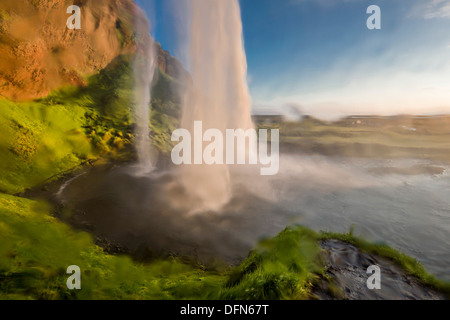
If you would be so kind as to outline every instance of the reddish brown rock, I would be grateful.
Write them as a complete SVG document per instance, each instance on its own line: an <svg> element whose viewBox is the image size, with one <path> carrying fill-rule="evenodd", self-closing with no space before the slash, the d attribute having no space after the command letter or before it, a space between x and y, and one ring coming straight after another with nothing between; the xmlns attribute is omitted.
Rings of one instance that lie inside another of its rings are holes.
<svg viewBox="0 0 450 320"><path fill-rule="evenodd" d="M0 4L0 77L0 95L14 100L26 100L45 96L52 90L64 85L84 85L86 76L93 74L104 68L117 56L134 51L133 32L133 21L137 14L137 8L133 0L2 0ZM82 13L82 30L69 30L65 24L70 15L66 11L68 7L73 4L79 5Z"/></svg>

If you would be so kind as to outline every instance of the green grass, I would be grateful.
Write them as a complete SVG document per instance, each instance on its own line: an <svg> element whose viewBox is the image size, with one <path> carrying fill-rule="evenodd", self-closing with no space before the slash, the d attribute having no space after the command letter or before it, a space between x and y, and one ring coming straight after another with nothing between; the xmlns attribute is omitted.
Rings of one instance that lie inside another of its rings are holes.
<svg viewBox="0 0 450 320"><path fill-rule="evenodd" d="M98 158L124 158L132 159L134 155L133 143L134 139L133 110L134 106L132 56L120 56L98 74L88 79L89 85L83 88L67 87L51 93L48 97L31 102L17 103L4 99L0 100L0 192L16 194L41 183L58 174L78 166L86 161ZM169 153L171 149L171 132L177 127L179 114L179 104L172 86L176 81L160 72L153 99L150 126L154 144L161 153Z"/></svg>
<svg viewBox="0 0 450 320"><path fill-rule="evenodd" d="M237 268L230 273L225 288L220 291L219 299L260 300L293 299L308 299L312 285L324 271L323 263L320 259L320 248L316 240L316 234L310 230L302 227L286 228L277 237L260 242L258 248L252 251L247 259Z"/></svg>
<svg viewBox="0 0 450 320"><path fill-rule="evenodd" d="M75 232L66 225L49 215L50 208L42 203L0 193L0 299L302 299L307 298L311 283L321 271L320 262L318 258L319 249L313 233L303 228L287 229L278 236L273 239L263 241L237 269L226 271L205 270L205 267L184 263L175 258L144 264L137 263L125 256L114 256L104 253L101 248L94 245L89 234ZM68 290L66 286L67 277L66 270L69 265L78 265L82 272L81 282L82 290Z"/></svg>
<svg viewBox="0 0 450 320"><path fill-rule="evenodd" d="M287 228L275 238L263 240L238 267L226 269L208 269L203 266L173 258L145 263L139 263L126 256L114 256L106 253L93 243L91 236L86 233L76 232L50 215L51 208L44 203L0 193L0 299L153 299L209 299L246 300L307 299L311 297L311 290L315 282L324 276L326 270L320 254L319 240L328 239L337 239L351 243L364 251L390 258L408 272L431 286L448 293L448 286L429 275L417 261L384 245L370 244L349 234L344 235L327 233L319 234L301 226ZM68 290L66 286L67 277L66 270L69 265L78 265L82 272L81 280L82 290Z"/></svg>
<svg viewBox="0 0 450 320"><path fill-rule="evenodd" d="M95 156L92 146L82 127L85 109L76 105L66 106L44 106L36 102L22 103L15 103L5 100L0 100L0 191L8 193L16 193L33 186L58 173L77 165L86 160Z"/></svg>
<svg viewBox="0 0 450 320"><path fill-rule="evenodd" d="M48 215L49 209L45 204L0 193L0 299L163 299L202 298L206 292L215 291L220 284L220 277L212 272L208 273L201 268L182 263L174 259L166 261L156 261L147 265L138 264L125 256L114 256L106 254L98 247L93 244L89 234L75 232L66 225ZM68 290L66 286L67 277L66 270L69 265L78 265L82 272L82 290Z"/></svg>

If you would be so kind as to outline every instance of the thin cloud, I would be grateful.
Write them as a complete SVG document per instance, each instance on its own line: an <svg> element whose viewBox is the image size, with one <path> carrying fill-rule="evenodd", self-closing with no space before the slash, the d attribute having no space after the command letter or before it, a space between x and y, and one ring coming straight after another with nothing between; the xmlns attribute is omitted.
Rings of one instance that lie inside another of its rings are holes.
<svg viewBox="0 0 450 320"><path fill-rule="evenodd" d="M417 6L413 10L413 16L419 16L425 19L448 18L450 18L450 2L446 0L430 0Z"/></svg>
<svg viewBox="0 0 450 320"><path fill-rule="evenodd" d="M342 0L338 1L334 0L290 0L289 4L292 5L300 5L308 2L312 2L316 3L320 6L324 8L328 8L337 6L341 3L339 2L346 2L344 3L351 2L364 1L362 0Z"/></svg>

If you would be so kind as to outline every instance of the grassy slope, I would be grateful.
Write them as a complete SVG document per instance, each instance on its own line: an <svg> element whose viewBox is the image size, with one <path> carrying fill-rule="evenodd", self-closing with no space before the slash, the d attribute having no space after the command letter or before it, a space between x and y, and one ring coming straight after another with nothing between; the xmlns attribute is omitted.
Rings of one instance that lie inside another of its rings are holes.
<svg viewBox="0 0 450 320"><path fill-rule="evenodd" d="M0 151L0 191L8 193L17 193L42 181L49 177L76 165L89 158L94 156L92 147L88 139L84 134L82 128L85 109L76 105L70 106L47 106L34 102L18 104L4 100L0 100L0 109L1 144Z"/></svg>
<svg viewBox="0 0 450 320"><path fill-rule="evenodd" d="M265 240L238 269L230 271L205 271L204 267L185 264L175 259L163 261L157 261L144 265L133 262L125 256L113 256L106 254L98 247L94 245L89 235L72 231L69 227L48 215L49 209L45 204L0 193L0 299L207 299L294 299L307 298L311 281L322 271L318 259L319 248L312 232L302 228L288 229L272 240ZM67 275L66 270L69 265L78 265L82 271L82 290L68 291L66 285Z"/></svg>
<svg viewBox="0 0 450 320"><path fill-rule="evenodd" d="M0 195L0 299L165 299L185 297L199 297L211 287L217 286L216 276L210 274L205 280L205 271L174 261L161 261L145 266L136 264L128 258L108 255L94 245L89 235L82 233L76 233L67 226L48 215L48 209L45 204L7 195ZM79 265L82 271L82 290L68 291L66 285L66 268L71 265Z"/></svg>
<svg viewBox="0 0 450 320"><path fill-rule="evenodd" d="M23 103L15 103L4 99L0 101L0 192L15 194L36 185L57 174L74 167L90 159L110 157L118 157L125 152L127 158L133 157L132 143L133 139L133 75L130 66L131 57L122 56L118 58L107 68L89 80L89 85L84 88L65 88L54 92L45 99ZM176 127L179 108L173 93L168 89L175 81L162 73L154 95L152 116L151 120L155 145L162 152L168 152L170 147L170 132Z"/></svg>

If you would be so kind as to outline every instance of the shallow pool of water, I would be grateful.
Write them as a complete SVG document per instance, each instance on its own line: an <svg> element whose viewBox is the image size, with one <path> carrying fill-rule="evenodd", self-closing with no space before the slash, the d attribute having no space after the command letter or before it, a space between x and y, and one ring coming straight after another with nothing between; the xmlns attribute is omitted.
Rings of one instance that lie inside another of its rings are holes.
<svg viewBox="0 0 450 320"><path fill-rule="evenodd" d="M199 214L188 214L188 208L195 207L195 199L188 198L185 191L178 185L176 171L154 173L144 176L136 176L131 167L99 168L88 171L65 184L59 191L58 200L76 213L69 220L73 224L111 242L116 243L130 251L146 256L159 256L169 254L189 256L205 261L224 260L228 263L239 263L260 238L275 235L287 225L299 223L321 231L348 232L353 225L357 234L369 240L385 242L399 250L418 259L428 271L440 278L450 280L450 177L446 165L422 160L391 160L309 157L286 155L280 158L280 174L272 177L259 177L257 168L239 167L232 169L233 199L219 212L207 212Z"/></svg>

